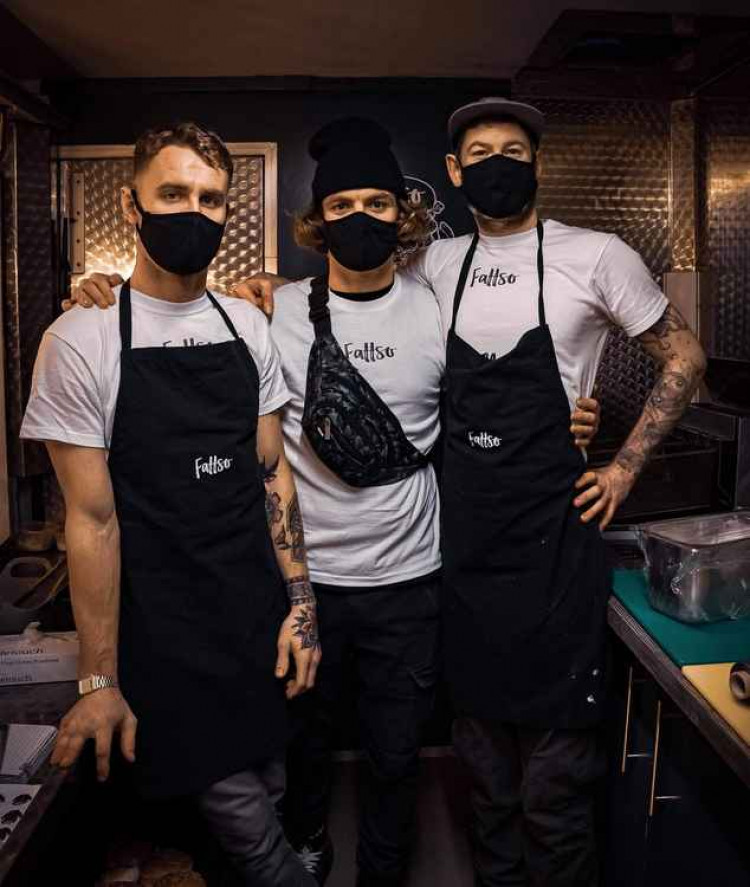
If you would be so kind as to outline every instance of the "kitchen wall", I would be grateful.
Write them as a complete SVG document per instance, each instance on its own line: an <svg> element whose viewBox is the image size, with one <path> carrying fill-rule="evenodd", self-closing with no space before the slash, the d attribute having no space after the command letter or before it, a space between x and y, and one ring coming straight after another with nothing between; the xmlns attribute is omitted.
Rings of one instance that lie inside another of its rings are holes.
<svg viewBox="0 0 750 887"><path fill-rule="evenodd" d="M706 182L704 220L702 235L703 261L712 271L714 287L714 316L717 357L750 360L750 100L717 98L703 100L701 135L699 146Z"/></svg>

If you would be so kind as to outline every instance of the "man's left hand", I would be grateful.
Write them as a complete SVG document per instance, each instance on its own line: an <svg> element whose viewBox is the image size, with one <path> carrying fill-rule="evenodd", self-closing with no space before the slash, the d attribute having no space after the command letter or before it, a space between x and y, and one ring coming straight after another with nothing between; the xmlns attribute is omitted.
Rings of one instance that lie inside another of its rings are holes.
<svg viewBox="0 0 750 887"><path fill-rule="evenodd" d="M635 475L614 463L599 469L592 469L584 473L575 484L576 490L585 490L573 500L576 507L590 506L581 516L582 522L588 523L600 514L599 529L604 530L611 521L620 504L627 498L635 481Z"/></svg>
<svg viewBox="0 0 750 887"><path fill-rule="evenodd" d="M576 402L576 410L572 413L570 430L574 437L576 446L585 450L589 446L599 430L601 413L599 402L592 398L578 398Z"/></svg>
<svg viewBox="0 0 750 887"><path fill-rule="evenodd" d="M295 675L286 683L286 697L291 699L314 687L317 669L321 658L321 651L319 642L316 606L314 602L296 605L292 607L280 630L277 647L278 653L276 668L276 678L283 679L289 674L290 658L294 657Z"/></svg>

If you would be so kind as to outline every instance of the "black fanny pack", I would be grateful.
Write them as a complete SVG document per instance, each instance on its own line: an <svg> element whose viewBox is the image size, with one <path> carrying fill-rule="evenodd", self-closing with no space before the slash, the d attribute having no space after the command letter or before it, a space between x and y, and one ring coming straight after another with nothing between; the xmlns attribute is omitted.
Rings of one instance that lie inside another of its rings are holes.
<svg viewBox="0 0 750 887"><path fill-rule="evenodd" d="M407 438L396 416L347 358L332 334L327 277L313 279L309 296L310 318L315 330L315 339L310 351L302 426L313 449L324 464L347 484L356 487L365 487L392 484L404 479L427 464L428 460Z"/></svg>

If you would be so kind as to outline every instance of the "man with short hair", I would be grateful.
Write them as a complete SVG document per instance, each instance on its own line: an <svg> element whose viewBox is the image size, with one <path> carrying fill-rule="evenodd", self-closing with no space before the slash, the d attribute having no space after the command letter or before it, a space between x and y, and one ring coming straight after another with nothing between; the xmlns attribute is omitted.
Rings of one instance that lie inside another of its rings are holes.
<svg viewBox="0 0 750 887"><path fill-rule="evenodd" d="M313 686L319 657L315 598L309 581L300 512L292 473L284 453L278 412L289 397L264 317L254 307L206 292L206 271L220 245L228 213L227 196L232 174L231 156L219 138L192 123L146 132L136 143L133 187L122 189L122 211L138 232L136 269L117 295L118 310L87 316L76 310L56 320L43 337L21 436L45 441L67 505L66 535L74 612L80 640L80 698L62 722L52 762L70 767L89 738L95 741L99 779L107 779L111 746L115 732L141 792L155 799L182 796L196 801L246 885L302 887L314 883L283 836L275 809L284 788L285 681L293 656L296 671L285 687L290 698Z"/></svg>

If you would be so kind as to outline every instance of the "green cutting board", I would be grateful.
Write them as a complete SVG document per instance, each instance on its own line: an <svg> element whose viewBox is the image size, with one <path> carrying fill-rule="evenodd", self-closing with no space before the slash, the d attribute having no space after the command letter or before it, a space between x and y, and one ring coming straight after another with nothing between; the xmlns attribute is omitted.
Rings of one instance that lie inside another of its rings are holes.
<svg viewBox="0 0 750 887"><path fill-rule="evenodd" d="M730 620L705 624L688 624L680 622L653 609L648 601L646 578L641 570L615 570L613 581L615 595L678 666L745 661L750 660L750 619Z"/></svg>

